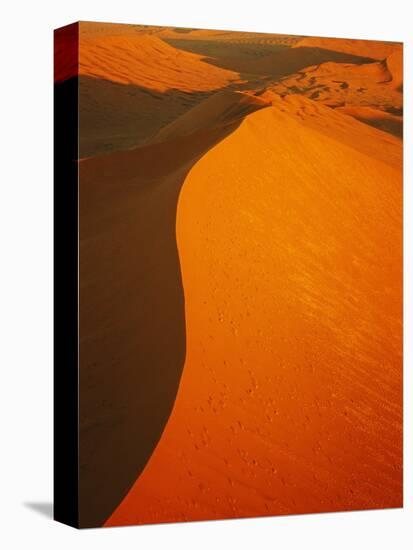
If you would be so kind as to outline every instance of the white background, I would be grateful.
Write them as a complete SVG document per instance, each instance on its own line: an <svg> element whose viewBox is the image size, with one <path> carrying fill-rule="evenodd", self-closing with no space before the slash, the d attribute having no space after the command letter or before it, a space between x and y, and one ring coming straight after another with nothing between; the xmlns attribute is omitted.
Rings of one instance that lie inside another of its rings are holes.
<svg viewBox="0 0 413 550"><path fill-rule="evenodd" d="M409 286L405 291L405 509L398 510L140 527L132 527L78 531L50 521L52 493L52 106L52 29L77 20L90 20L345 37L405 41L405 153L405 244L406 281L413 276L410 232L412 228L411 154L412 150L412 31L408 0L281 1L190 0L103 1L75 0L42 2L28 1L3 4L1 30L0 140L1 144L0 215L0 426L0 546L5 549L48 548L70 549L143 548L215 549L228 548L305 548L330 549L410 548L413 543L412 404L413 383L411 370L412 344L412 294Z"/></svg>

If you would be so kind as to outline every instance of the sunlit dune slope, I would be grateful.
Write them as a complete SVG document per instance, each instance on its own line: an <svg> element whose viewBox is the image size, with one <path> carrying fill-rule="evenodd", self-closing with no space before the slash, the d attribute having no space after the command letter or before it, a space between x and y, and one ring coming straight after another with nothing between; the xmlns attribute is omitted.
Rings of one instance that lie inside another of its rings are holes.
<svg viewBox="0 0 413 550"><path fill-rule="evenodd" d="M400 118L403 109L402 82L402 49L396 51L383 61L364 64L353 64L328 62L303 68L299 71L284 78L272 85L272 89L278 94L298 94L332 107L347 107L358 108L359 113L368 108L383 112L379 118L389 120L395 115ZM374 120L370 117L355 117L369 124ZM390 133L394 133L392 125L382 127ZM356 112L355 109L347 109L347 113Z"/></svg>
<svg viewBox="0 0 413 550"><path fill-rule="evenodd" d="M303 115L303 109L287 107L290 99L247 116L238 128L205 154L190 170L180 195L176 228L185 299L186 333L186 362L174 409L160 441L147 466L107 525L373 508L397 507L402 504L401 267L402 244L401 223L401 165L381 161L360 139L376 141L376 154L381 140L390 139L400 155L400 142L343 114L324 109ZM344 141L341 126L353 125L354 143Z"/></svg>
<svg viewBox="0 0 413 550"><path fill-rule="evenodd" d="M147 35L126 34L124 35L103 35L81 36L79 56L79 74L107 80L118 83L138 86L161 92L173 89L189 92L198 91L207 91L225 86L229 81L238 79L238 74L233 72L218 68L203 62L201 56L179 50L167 44L155 36Z"/></svg>
<svg viewBox="0 0 413 550"><path fill-rule="evenodd" d="M400 140L393 136L362 123L351 117L359 118L372 124L372 110L361 110L362 116L356 116L355 111L343 109L332 109L318 102L313 101L299 94L293 94L281 97L269 90L259 96L270 102L280 111L291 115L304 123L306 127L310 127L337 141L373 158L399 169L402 164L402 149Z"/></svg>
<svg viewBox="0 0 413 550"><path fill-rule="evenodd" d="M270 102L276 109L290 115L303 122L306 127L311 128L368 156L390 165L397 169L402 165L402 148L399 140L392 136L372 128L353 119L355 112L344 109L332 109L298 94L293 94L281 97L271 90L267 90L259 96ZM363 118L367 118L367 113L371 113L368 109Z"/></svg>
<svg viewBox="0 0 413 550"><path fill-rule="evenodd" d="M88 22L81 22L81 34L106 36L104 35L150 35L165 39L184 38L190 40L207 40L211 41L240 43L247 42L256 44L261 42L272 43L282 43L291 45L297 42L302 37L289 35L268 33L256 33L241 31L235 31L204 29L177 27L171 27L148 25L137 25L110 23L104 23Z"/></svg>
<svg viewBox="0 0 413 550"><path fill-rule="evenodd" d="M293 47L302 47L323 48L349 54L381 60L385 59L387 57L394 51L401 47L400 43L369 40L364 40L335 38L305 37L297 42Z"/></svg>

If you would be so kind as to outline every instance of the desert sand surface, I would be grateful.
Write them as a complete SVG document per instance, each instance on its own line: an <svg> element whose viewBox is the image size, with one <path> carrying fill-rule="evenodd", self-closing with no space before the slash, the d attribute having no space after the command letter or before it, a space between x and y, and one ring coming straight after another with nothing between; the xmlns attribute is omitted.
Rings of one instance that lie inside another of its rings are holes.
<svg viewBox="0 0 413 550"><path fill-rule="evenodd" d="M325 49L345 53L372 58L378 60L384 59L392 53L400 48L400 44L392 42L387 42L371 40L362 40L352 39L334 38L304 37L292 47L312 47Z"/></svg>
<svg viewBox="0 0 413 550"><path fill-rule="evenodd" d="M144 523L401 506L401 287L401 171L335 138L333 123L330 137L316 130L298 115L273 106L249 115L235 131L204 155L189 172L180 195L177 216L177 238L184 286L187 336L185 365L174 409L160 442L139 479L107 524ZM387 139L382 132L370 130L370 139Z"/></svg>
<svg viewBox="0 0 413 550"><path fill-rule="evenodd" d="M119 32L114 34L96 33L89 34L85 31L80 33L81 46L79 54L80 132L80 157L88 157L114 150L126 149L145 144L165 125L174 120L215 91L230 86L232 82L240 80L238 73L213 66L204 62L202 56L174 48L156 36L137 33Z"/></svg>
<svg viewBox="0 0 413 550"><path fill-rule="evenodd" d="M79 63L80 123L80 443L81 522L84 526L163 522L391 507L402 506L402 45L395 43L310 38L190 29L81 23Z"/></svg>

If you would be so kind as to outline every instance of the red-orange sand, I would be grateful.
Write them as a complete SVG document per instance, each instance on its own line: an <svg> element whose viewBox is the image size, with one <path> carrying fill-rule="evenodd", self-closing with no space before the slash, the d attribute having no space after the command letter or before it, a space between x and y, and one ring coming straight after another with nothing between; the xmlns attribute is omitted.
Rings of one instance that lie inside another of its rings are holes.
<svg viewBox="0 0 413 550"><path fill-rule="evenodd" d="M394 507L402 506L402 345L401 312L402 201L401 141L326 107L308 111L311 100L286 98L247 116L239 128L213 148L191 169L181 192L177 218L177 235L186 303L187 351L185 366L174 409L159 444L141 476L105 525L113 525ZM390 152L381 159L379 150Z"/></svg>
<svg viewBox="0 0 413 550"><path fill-rule="evenodd" d="M308 38L291 42L296 46L253 59L249 55L227 58L225 47L221 61L175 48L163 41L162 36L191 40L231 42L230 32L193 30L183 34L174 29L145 28L81 24L79 64L81 105L81 141L85 139L84 156L97 156L86 170L93 185L122 184L119 212L105 203L107 230L125 231L125 248L129 234L116 216L126 210L132 225L133 212L144 212L139 185L153 185L160 205L167 203L171 186L186 172L210 134L223 138L191 168L181 189L176 220L176 234L185 298L186 360L176 402L158 446L128 494L104 525L116 525L393 507L402 506L402 140L402 80L401 45L389 43ZM164 156L156 167L152 157L136 146L161 142ZM139 270L134 263L117 286L137 284L130 292L139 292ZM252 44L255 34L233 39ZM146 183L141 181L144 173L152 174ZM109 197L117 188L107 187ZM257 34L257 44L266 39Z"/></svg>

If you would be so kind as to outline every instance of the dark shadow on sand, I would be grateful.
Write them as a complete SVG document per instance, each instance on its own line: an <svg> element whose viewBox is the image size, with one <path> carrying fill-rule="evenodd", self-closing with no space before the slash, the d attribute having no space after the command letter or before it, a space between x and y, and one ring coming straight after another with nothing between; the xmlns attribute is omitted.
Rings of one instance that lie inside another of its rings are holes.
<svg viewBox="0 0 413 550"><path fill-rule="evenodd" d="M292 48L292 47L280 44L233 44L222 41L167 39L166 42L175 47L199 54L204 55L203 61L221 68L237 72L244 78L249 78L253 75L258 76L266 76L274 80L293 74L307 67L327 62L355 64L375 63L375 59L322 48L302 46Z"/></svg>
<svg viewBox="0 0 413 550"><path fill-rule="evenodd" d="M167 423L176 397L185 359L186 339L184 294L176 238L176 213L180 190L191 167L212 147L232 132L240 124L240 119L227 126L162 143L80 161L80 393L80 433L79 510L81 527L101 526L121 502L143 470L155 448Z"/></svg>
<svg viewBox="0 0 413 550"><path fill-rule="evenodd" d="M148 144L161 128L180 117L195 106L218 91L214 89L207 91L186 91L171 89L161 92L144 87L131 84L124 84L83 75L79 79L79 156L82 158L110 153L116 151L134 148Z"/></svg>

